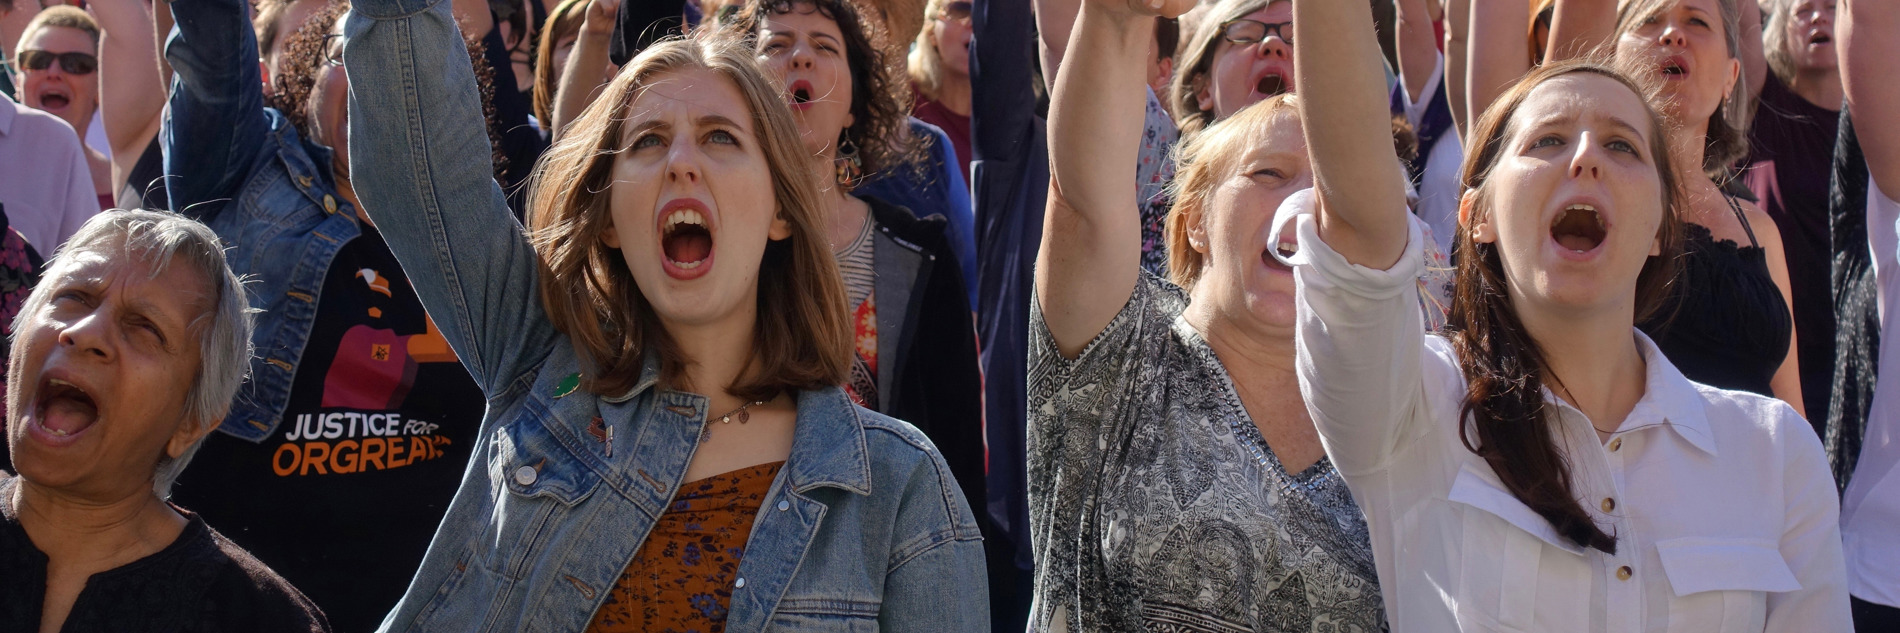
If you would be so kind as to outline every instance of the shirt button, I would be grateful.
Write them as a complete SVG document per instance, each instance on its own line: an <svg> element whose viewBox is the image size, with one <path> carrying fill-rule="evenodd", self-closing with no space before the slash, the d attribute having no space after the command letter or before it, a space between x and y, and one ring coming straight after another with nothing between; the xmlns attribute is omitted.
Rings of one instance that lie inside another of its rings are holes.
<svg viewBox="0 0 1900 633"><path fill-rule="evenodd" d="M1613 512L1616 506L1615 499L1606 497L1601 503L1602 512L1608 513Z"/></svg>
<svg viewBox="0 0 1900 633"><path fill-rule="evenodd" d="M538 473L532 466L522 466L515 471L515 479L517 483L524 486L531 485L538 479Z"/></svg>
<svg viewBox="0 0 1900 633"><path fill-rule="evenodd" d="M735 589L743 589L746 583L745 579L742 576L741 578L737 578L734 584Z"/></svg>
<svg viewBox="0 0 1900 633"><path fill-rule="evenodd" d="M1611 440L1609 444L1609 448L1611 452L1616 452L1619 450L1622 443L1622 438L1619 437Z"/></svg>
<svg viewBox="0 0 1900 633"><path fill-rule="evenodd" d="M1622 566L1617 569L1616 574L1619 580L1626 581L1630 579L1632 575L1632 569L1628 566Z"/></svg>
<svg viewBox="0 0 1900 633"><path fill-rule="evenodd" d="M785 500L781 500L776 506L779 511L787 511L789 508L789 502Z"/></svg>

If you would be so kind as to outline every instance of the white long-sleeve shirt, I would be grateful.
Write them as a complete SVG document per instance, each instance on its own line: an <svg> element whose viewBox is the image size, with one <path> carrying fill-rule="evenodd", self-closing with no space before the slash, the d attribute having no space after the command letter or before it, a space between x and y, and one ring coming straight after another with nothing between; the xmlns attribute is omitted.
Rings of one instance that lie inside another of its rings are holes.
<svg viewBox="0 0 1900 633"><path fill-rule="evenodd" d="M1834 632L1851 630L1834 486L1820 444L1808 425L1781 401L1694 384L1682 376L1639 331L1630 330L1648 365L1645 395L1606 444L1580 412L1545 391L1553 429L1581 503L1617 541L1616 555L1583 548L1557 535L1549 523L1508 492L1488 464L1462 444L1459 427L1466 384L1449 341L1423 333L1414 307L1421 235L1414 217L1406 254L1391 271L1352 265L1319 239L1310 190L1288 199L1276 221L1294 221L1301 246L1295 257L1299 313L1297 361L1303 395L1327 450L1367 517L1384 599L1394 631Z"/></svg>
<svg viewBox="0 0 1900 633"><path fill-rule="evenodd" d="M1900 203L1870 180L1867 196L1867 227L1878 291L1878 303L1883 334L1880 344L1878 367L1879 372L1856 469L1848 484L1843 501L1842 527L1846 553L1850 555L1850 591L1855 597L1878 604L1900 607L1900 310L1893 305L1900 300L1900 208Z"/></svg>

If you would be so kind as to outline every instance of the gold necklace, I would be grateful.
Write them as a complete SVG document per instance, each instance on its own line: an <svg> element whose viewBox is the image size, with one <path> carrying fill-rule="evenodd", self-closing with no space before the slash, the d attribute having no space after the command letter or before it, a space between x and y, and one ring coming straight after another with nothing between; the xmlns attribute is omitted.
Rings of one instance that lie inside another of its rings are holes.
<svg viewBox="0 0 1900 633"><path fill-rule="evenodd" d="M722 424L730 424L732 420L733 416L737 415L739 423L744 424L749 423L749 408L755 406L765 404L766 401L756 401L748 402L733 410L721 416L715 416Z"/></svg>

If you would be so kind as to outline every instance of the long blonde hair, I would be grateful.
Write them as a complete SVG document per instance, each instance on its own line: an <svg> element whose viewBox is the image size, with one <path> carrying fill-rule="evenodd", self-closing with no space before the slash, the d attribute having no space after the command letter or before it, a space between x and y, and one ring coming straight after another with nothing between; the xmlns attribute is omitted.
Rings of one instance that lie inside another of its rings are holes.
<svg viewBox="0 0 1900 633"><path fill-rule="evenodd" d="M769 242L758 275L758 312L750 367L758 370L726 390L745 399L764 399L786 391L818 389L841 384L848 373L851 335L842 279L823 235L821 195L788 108L743 41L706 30L690 38L665 40L646 49L629 63L546 154L537 171L531 199L532 242L541 260L540 296L549 318L591 366L585 387L598 395L619 395L638 383L646 353L656 353L661 361L661 380L672 387L707 389L717 386L682 384L684 366L690 362L661 324L618 250L608 248L599 238L610 229L611 174L634 99L664 74L697 69L710 71L735 83L753 117L751 122L769 169L779 215L791 228L791 238Z"/></svg>

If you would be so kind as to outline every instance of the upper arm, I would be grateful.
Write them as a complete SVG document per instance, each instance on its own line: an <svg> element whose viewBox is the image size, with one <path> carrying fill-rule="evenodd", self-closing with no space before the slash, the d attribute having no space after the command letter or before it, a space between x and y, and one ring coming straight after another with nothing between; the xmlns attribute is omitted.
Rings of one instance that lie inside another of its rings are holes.
<svg viewBox="0 0 1900 633"><path fill-rule="evenodd" d="M1054 86L1058 71L1069 42L1073 28L1078 18L1083 0L1034 0L1034 13L1038 43L1039 57L1043 76L1047 85Z"/></svg>
<svg viewBox="0 0 1900 633"><path fill-rule="evenodd" d="M1371 23L1370 6L1357 2L1296 3L1294 30L1296 72L1302 77L1326 77L1329 81L1308 83L1302 86L1299 102L1317 192L1321 202L1321 232L1330 246L1355 264L1389 269L1405 249L1407 230L1403 171L1392 142L1381 55Z"/></svg>
<svg viewBox="0 0 1900 633"><path fill-rule="evenodd" d="M249 167L261 150L269 130L263 100L257 44L244 3L238 0L173 0L169 5L176 24L163 53L175 76L161 135L165 150L165 169L171 208L187 214L198 204L231 196L250 172Z"/></svg>
<svg viewBox="0 0 1900 633"><path fill-rule="evenodd" d="M1471 0L1466 75L1467 129L1472 128L1494 100L1530 70L1530 54L1526 29L1530 18L1529 5L1521 0Z"/></svg>
<svg viewBox="0 0 1900 633"><path fill-rule="evenodd" d="M1425 98L1423 94L1432 72L1439 63L1440 54L1435 40L1436 35L1426 4L1437 0L1394 0L1397 10L1396 47L1401 76L1411 101L1418 102Z"/></svg>
<svg viewBox="0 0 1900 633"><path fill-rule="evenodd" d="M1741 32L1739 58L1747 85L1747 94L1751 100L1758 97L1766 81L1766 75L1769 70L1765 57L1763 35L1763 17L1761 8L1757 0L1737 0L1740 20L1737 26Z"/></svg>
<svg viewBox="0 0 1900 633"><path fill-rule="evenodd" d="M1868 0L1840 0L1838 12L1837 40L1842 64L1842 80L1857 135L1871 175L1881 191L1900 192L1900 82L1891 81L1893 60L1900 59L1900 13L1887 4Z"/></svg>
<svg viewBox="0 0 1900 633"><path fill-rule="evenodd" d="M108 0L92 3L92 11L105 32L100 45L100 113L116 162L123 162L126 172L136 162L145 145L156 134L165 99L165 88L158 64L157 42L152 38L153 24L152 15L138 2L127 0Z"/></svg>
<svg viewBox="0 0 1900 633"><path fill-rule="evenodd" d="M1592 54L1611 41L1615 35L1618 5L1617 0L1556 0L1553 6L1553 13L1546 53L1546 60L1563 60Z"/></svg>
<svg viewBox="0 0 1900 633"><path fill-rule="evenodd" d="M1839 502L1835 485L1820 443L1807 425L1790 409L1776 425L1783 441L1783 501L1786 520L1778 548L1800 587L1797 591L1768 593L1765 632L1790 633L1798 631L1852 631L1844 556L1839 527Z"/></svg>
<svg viewBox="0 0 1900 633"><path fill-rule="evenodd" d="M1442 75L1448 103L1459 138L1469 138L1468 120L1474 118L1467 102L1468 42L1469 20L1471 11L1470 0L1448 0L1445 22L1446 27L1444 51L1445 65Z"/></svg>
<svg viewBox="0 0 1900 633"><path fill-rule="evenodd" d="M351 76L402 78L398 80L354 83L349 96L352 179L360 198L442 332L486 393L495 394L540 362L557 338L539 300L538 259L493 177L492 152L477 86L465 44L444 0L432 9L418 12L405 0L357 0L346 25L346 65Z"/></svg>

